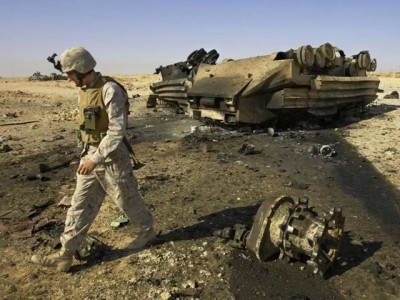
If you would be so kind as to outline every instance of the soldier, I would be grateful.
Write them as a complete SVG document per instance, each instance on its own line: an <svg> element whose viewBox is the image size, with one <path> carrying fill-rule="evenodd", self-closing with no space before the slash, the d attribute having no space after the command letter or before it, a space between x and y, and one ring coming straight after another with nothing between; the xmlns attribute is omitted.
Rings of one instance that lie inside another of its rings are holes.
<svg viewBox="0 0 400 300"><path fill-rule="evenodd" d="M80 89L79 98L79 119L81 138L84 145L79 166L77 170L77 182L71 205L67 213L64 231L60 238L62 247L58 253L42 257L35 255L30 259L36 264L55 268L59 271L67 272L72 264L73 254L83 240L96 216L106 195L110 196L116 204L128 217L130 221L137 230L137 237L127 246L127 250L139 250L155 238L156 234L153 228L153 218L145 205L142 197L138 191L138 184L133 174L130 158L132 151L126 138L127 116L129 112L129 104L126 90L117 82L113 78L104 76L93 70L97 62L88 51L81 47L68 48L61 56L60 61L62 71L66 73L69 80L73 81Z"/></svg>

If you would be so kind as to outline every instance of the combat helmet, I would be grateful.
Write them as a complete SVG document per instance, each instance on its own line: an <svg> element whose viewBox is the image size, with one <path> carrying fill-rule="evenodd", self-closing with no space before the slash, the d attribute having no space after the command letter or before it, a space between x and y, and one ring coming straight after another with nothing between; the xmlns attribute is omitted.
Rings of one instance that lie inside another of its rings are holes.
<svg viewBox="0 0 400 300"><path fill-rule="evenodd" d="M96 62L92 55L88 51L82 47L73 47L69 48L62 53L60 59L62 70L65 73L72 71L75 71L84 74L94 69Z"/></svg>

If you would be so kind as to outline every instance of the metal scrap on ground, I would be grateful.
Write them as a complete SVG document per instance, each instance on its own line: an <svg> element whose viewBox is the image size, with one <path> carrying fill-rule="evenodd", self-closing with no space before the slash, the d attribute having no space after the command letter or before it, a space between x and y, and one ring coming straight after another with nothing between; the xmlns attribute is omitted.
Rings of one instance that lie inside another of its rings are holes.
<svg viewBox="0 0 400 300"><path fill-rule="evenodd" d="M271 260L279 254L280 258L287 257L298 260L303 260L314 268L313 272L323 275L336 259L338 256L343 236L345 219L342 215L341 209L333 208L321 217L315 212L313 208L308 206L308 199L302 199L294 200L291 196L282 196L276 199L267 199L260 205L250 230L245 225L237 224L233 227L228 227L223 230L215 231L214 235L230 240L231 245L240 248L246 248L254 252L260 261L266 261Z"/></svg>

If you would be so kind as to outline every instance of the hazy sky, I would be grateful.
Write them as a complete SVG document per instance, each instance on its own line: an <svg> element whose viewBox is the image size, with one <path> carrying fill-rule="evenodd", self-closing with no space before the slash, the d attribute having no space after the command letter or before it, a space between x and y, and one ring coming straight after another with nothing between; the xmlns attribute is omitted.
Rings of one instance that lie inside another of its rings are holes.
<svg viewBox="0 0 400 300"><path fill-rule="evenodd" d="M220 54L218 62L225 58L234 59L267 54L278 51L282 51L308 44L316 48L327 41L342 49L349 56L367 49L378 62L378 71L400 71L400 0L294 0L290 1L248 0L188 0L184 1L172 0L64 0L0 0L0 76L28 76L37 71L48 74L55 71L45 58L54 53L61 54L65 49L74 46L83 46L93 54L98 64L96 69L104 74L130 74L153 73L156 67L185 60L192 51L201 48L208 50L216 49Z"/></svg>

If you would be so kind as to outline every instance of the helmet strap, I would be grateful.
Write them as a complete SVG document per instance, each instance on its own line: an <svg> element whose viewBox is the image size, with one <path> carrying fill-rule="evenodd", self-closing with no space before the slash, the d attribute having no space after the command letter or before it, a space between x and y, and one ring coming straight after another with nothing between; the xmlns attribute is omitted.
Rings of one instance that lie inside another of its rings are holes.
<svg viewBox="0 0 400 300"><path fill-rule="evenodd" d="M82 73L75 71L76 76L79 82L77 86L79 87L83 87L84 84L83 83L84 78L92 72L93 70L90 71L85 73Z"/></svg>
<svg viewBox="0 0 400 300"><path fill-rule="evenodd" d="M83 87L83 80L85 76L86 75L78 72L77 72L76 76L79 82L78 85L79 87Z"/></svg>

